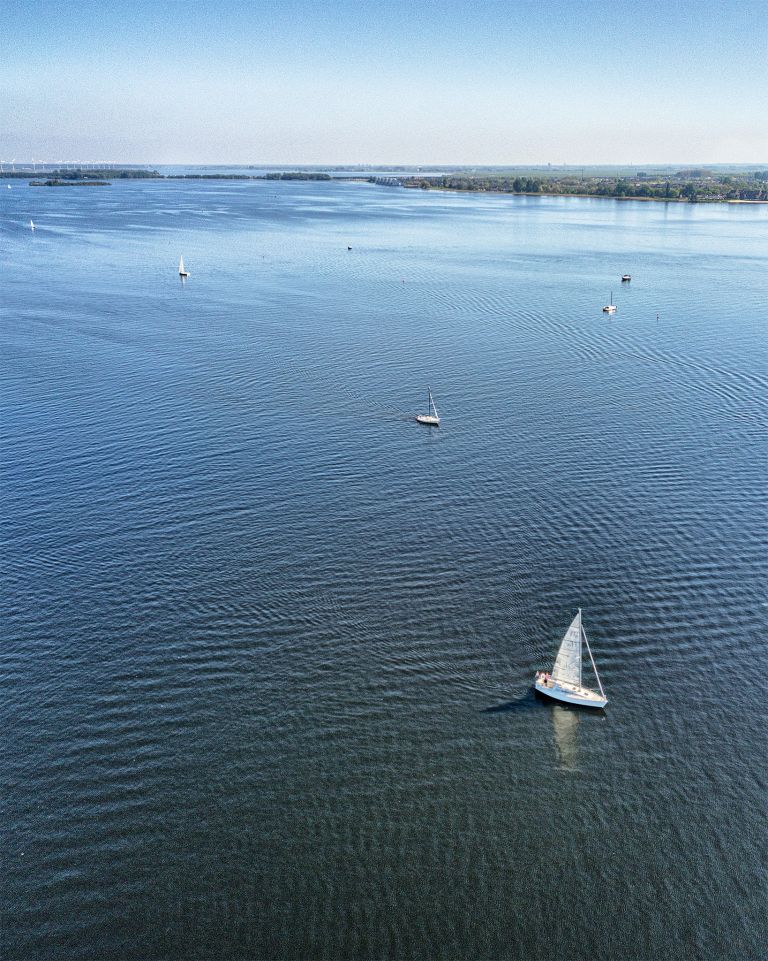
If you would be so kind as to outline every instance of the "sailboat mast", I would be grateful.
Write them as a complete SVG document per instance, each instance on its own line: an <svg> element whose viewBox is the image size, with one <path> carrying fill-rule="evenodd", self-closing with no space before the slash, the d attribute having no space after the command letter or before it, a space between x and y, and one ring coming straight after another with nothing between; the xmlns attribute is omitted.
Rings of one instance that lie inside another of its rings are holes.
<svg viewBox="0 0 768 961"><path fill-rule="evenodd" d="M581 608L578 609L579 623L579 687L582 687L582 668L581 645L581 637L583 633L582 620L582 615Z"/></svg>
<svg viewBox="0 0 768 961"><path fill-rule="evenodd" d="M582 625L581 632L587 648L592 666L600 691L602 697L605 698L605 694L596 666L586 634Z"/></svg>

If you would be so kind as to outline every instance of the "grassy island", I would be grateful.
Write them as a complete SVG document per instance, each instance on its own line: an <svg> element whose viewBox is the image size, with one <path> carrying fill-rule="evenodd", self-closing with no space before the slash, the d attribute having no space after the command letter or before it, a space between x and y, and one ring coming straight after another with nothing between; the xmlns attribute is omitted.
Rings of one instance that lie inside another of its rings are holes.
<svg viewBox="0 0 768 961"><path fill-rule="evenodd" d="M111 185L110 182L102 180L90 180L50 179L45 181L39 180L34 180L29 182L29 186L45 186L49 187L68 186L96 186Z"/></svg>

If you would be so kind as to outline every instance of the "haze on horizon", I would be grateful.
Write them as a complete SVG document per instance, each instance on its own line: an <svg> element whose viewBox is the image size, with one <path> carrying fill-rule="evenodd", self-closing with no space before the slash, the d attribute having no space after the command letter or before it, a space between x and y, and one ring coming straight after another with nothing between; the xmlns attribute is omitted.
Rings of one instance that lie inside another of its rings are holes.
<svg viewBox="0 0 768 961"><path fill-rule="evenodd" d="M0 7L0 158L110 160L128 163L551 164L764 163L768 160L768 121L764 92L768 87L768 3L761 0L651 0L641 5L623 0L489 1L476 8L467 0L364 3L341 0L328 8L303 0L220 0L36 2L6 0Z"/></svg>

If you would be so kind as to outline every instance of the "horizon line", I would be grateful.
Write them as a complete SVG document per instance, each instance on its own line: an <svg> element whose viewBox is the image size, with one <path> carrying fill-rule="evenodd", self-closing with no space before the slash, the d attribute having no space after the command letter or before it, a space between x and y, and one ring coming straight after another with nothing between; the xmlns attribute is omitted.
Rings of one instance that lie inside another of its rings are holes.
<svg viewBox="0 0 768 961"><path fill-rule="evenodd" d="M624 167L641 169L645 167L706 167L741 166L746 167L768 165L768 160L732 161L649 161L640 163L607 161L556 163L543 161L531 162L451 161L408 162L402 161L252 161L196 161L168 160L160 161L68 159L31 159L0 160L2 166L48 166L56 164L74 164L115 166L121 164L127 166L208 166L231 167L351 167L355 168L372 167L470 167L575 169L601 167Z"/></svg>

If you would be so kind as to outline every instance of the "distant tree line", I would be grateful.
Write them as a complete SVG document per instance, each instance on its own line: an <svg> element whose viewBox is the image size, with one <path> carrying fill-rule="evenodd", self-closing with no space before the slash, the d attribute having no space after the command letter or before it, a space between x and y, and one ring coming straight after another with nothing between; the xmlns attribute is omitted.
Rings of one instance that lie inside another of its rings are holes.
<svg viewBox="0 0 768 961"><path fill-rule="evenodd" d="M164 179L185 179L208 180L224 180L247 181L259 179L251 175L239 174L176 174L172 175L166 175Z"/></svg>
<svg viewBox="0 0 768 961"><path fill-rule="evenodd" d="M87 180L106 179L160 179L164 178L158 171L138 168L76 168L46 169L44 165L37 165L42 169L36 169L2 170L0 177L4 179L27 179L32 175L51 177L60 180Z"/></svg>
<svg viewBox="0 0 768 961"><path fill-rule="evenodd" d="M260 176L254 179L272 180L303 181L329 181L333 179L329 174L325 173L302 171L293 171L289 172L282 172L268 173Z"/></svg>
<svg viewBox="0 0 768 961"><path fill-rule="evenodd" d="M693 202L736 200L768 200L768 177L758 176L768 172L758 171L753 176L691 177L697 171L680 171L675 177L652 179L645 175L634 178L580 178L575 176L538 178L534 177L492 177L464 175L400 178L401 185L411 188L527 194L570 195L667 200L681 200Z"/></svg>
<svg viewBox="0 0 768 961"><path fill-rule="evenodd" d="M400 182L407 187L419 187L423 189L436 188L454 190L527 193L537 193L542 191L542 185L546 184L547 191L553 181L547 180L546 182L536 178L524 177L507 178L501 177L480 177L456 175L436 178L402 178Z"/></svg>
<svg viewBox="0 0 768 961"><path fill-rule="evenodd" d="M50 176L57 180L73 180L84 181L88 180L121 179L157 179L163 177L158 171L135 168L95 169L72 168L74 169L58 169L51 171Z"/></svg>

